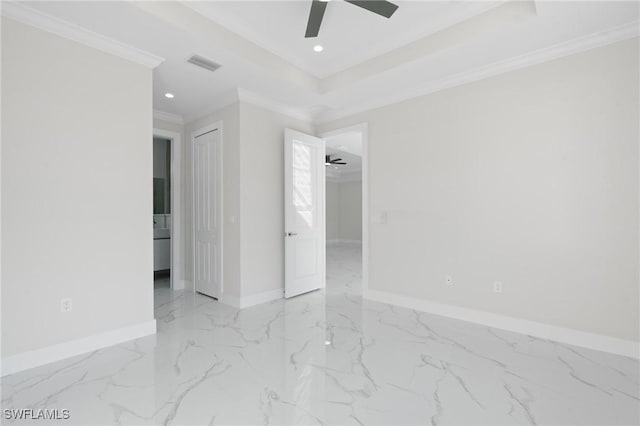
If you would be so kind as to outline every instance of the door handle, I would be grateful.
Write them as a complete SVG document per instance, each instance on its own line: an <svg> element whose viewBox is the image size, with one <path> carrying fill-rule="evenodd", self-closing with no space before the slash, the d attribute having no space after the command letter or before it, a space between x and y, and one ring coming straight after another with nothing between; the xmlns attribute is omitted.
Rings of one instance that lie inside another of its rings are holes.
<svg viewBox="0 0 640 426"><path fill-rule="evenodd" d="M295 236L298 234L294 232L289 232L285 235L289 237Z"/></svg>

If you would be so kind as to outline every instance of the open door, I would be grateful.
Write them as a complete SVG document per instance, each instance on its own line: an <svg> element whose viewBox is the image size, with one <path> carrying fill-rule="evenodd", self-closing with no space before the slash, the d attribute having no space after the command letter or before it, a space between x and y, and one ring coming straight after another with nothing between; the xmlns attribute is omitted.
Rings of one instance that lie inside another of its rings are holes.
<svg viewBox="0 0 640 426"><path fill-rule="evenodd" d="M325 287L325 188L324 141L316 137L285 128L284 154L285 190L284 204L285 218L285 297L287 298Z"/></svg>

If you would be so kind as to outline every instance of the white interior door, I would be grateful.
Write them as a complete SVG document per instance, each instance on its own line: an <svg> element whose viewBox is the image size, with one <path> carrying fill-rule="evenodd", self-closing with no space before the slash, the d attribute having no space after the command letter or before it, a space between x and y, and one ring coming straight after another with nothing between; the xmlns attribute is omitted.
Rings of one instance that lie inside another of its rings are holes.
<svg viewBox="0 0 640 426"><path fill-rule="evenodd" d="M197 292L213 297L218 298L221 278L220 217L220 190L221 186L220 161L220 148L219 131L215 129L202 134L194 138L194 230L195 288Z"/></svg>
<svg viewBox="0 0 640 426"><path fill-rule="evenodd" d="M285 199L285 297L291 297L324 287L325 281L325 190L324 140L286 128L284 145L285 149Z"/></svg>

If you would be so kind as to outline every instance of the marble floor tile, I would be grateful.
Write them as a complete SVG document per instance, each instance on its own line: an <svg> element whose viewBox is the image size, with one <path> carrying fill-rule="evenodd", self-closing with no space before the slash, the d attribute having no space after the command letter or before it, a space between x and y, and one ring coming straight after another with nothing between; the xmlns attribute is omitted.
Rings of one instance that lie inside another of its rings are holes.
<svg viewBox="0 0 640 426"><path fill-rule="evenodd" d="M51 420L51 424L265 425L269 424L400 425L634 425L640 424L639 361L361 299L360 250L355 247L329 247L328 251L327 288L288 300L280 300L239 311L201 295L158 286L155 290L155 307L158 334L2 378L2 408L70 409L70 420ZM2 424L26 424L19 421L7 421L3 414ZM42 420L31 424L48 424Z"/></svg>

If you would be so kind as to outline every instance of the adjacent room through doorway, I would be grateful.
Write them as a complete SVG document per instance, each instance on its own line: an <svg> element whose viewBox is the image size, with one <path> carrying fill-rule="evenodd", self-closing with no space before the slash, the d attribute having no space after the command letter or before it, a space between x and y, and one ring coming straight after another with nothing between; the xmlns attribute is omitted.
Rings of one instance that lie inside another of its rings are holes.
<svg viewBox="0 0 640 426"><path fill-rule="evenodd" d="M154 279L154 288L170 288L171 284L171 211L171 140L154 136L153 141L153 257Z"/></svg>
<svg viewBox="0 0 640 426"><path fill-rule="evenodd" d="M363 191L363 132L350 130L325 138L326 150L325 160L326 178L326 233L327 291L344 292L362 296L363 256L363 213L362 209Z"/></svg>

